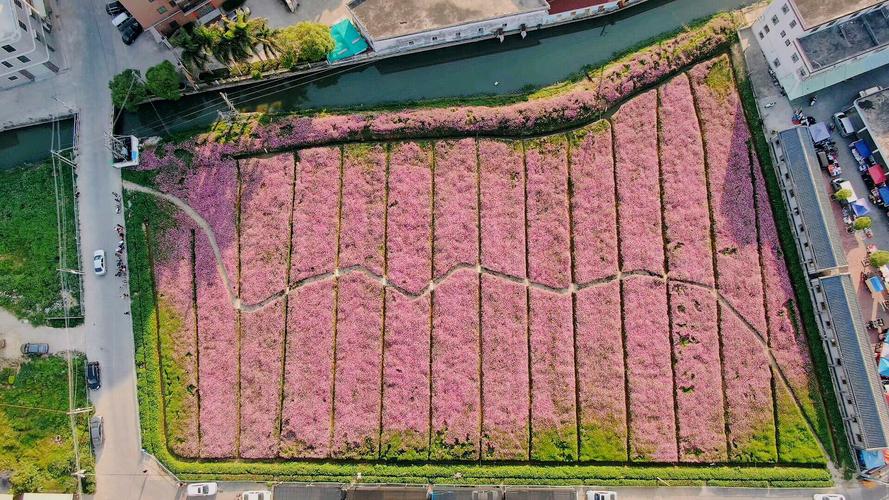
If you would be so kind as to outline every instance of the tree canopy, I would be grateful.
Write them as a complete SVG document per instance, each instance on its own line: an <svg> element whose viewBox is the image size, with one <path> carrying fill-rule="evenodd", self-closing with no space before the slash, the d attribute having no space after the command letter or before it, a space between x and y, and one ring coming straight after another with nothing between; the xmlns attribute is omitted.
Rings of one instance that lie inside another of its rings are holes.
<svg viewBox="0 0 889 500"><path fill-rule="evenodd" d="M882 250L878 250L870 254L870 261L871 265L875 267L880 267L889 264L889 251Z"/></svg>
<svg viewBox="0 0 889 500"><path fill-rule="evenodd" d="M171 62L165 60L159 64L150 68L146 72L146 85L147 89L152 94L158 97L169 100L178 100L181 96L180 84L181 82L180 76L176 69Z"/></svg>
<svg viewBox="0 0 889 500"><path fill-rule="evenodd" d="M330 34L330 28L324 24L308 22L301 22L294 25L281 29L278 34L278 41L286 63L291 67L300 62L313 62L325 59L327 55L336 46Z"/></svg>
<svg viewBox="0 0 889 500"><path fill-rule="evenodd" d="M109 83L112 101L115 107L119 108L123 108L129 111L135 111L138 105L147 98L148 94L147 89L141 80L141 74L138 70L132 69L127 69L114 76L114 77Z"/></svg>

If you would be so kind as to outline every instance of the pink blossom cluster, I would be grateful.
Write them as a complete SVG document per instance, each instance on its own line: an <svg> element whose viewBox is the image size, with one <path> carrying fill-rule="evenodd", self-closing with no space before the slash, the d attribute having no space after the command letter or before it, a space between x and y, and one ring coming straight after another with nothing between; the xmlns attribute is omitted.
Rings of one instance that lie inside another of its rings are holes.
<svg viewBox="0 0 889 500"><path fill-rule="evenodd" d="M337 458L374 459L378 457L379 441L380 383L382 348L383 291L379 285L360 273L352 273L338 279L337 329L335 356L336 369L335 380L332 456Z"/></svg>
<svg viewBox="0 0 889 500"><path fill-rule="evenodd" d="M528 443L529 386L526 290L524 286L483 274L481 283L482 339L482 368L484 375L482 386L483 421L482 434L482 458L488 460L527 460L529 456Z"/></svg>
<svg viewBox="0 0 889 500"><path fill-rule="evenodd" d="M571 148L571 180L573 187L572 206L574 249L574 269L576 282L584 283L614 275L618 269L618 261L613 159L611 129L608 121L600 121L573 133L578 144Z"/></svg>
<svg viewBox="0 0 889 500"><path fill-rule="evenodd" d="M685 74L681 74L659 88L660 159L661 163L667 259L670 272L675 277L709 285L714 285L712 245L710 231L707 184L701 135L688 78Z"/></svg>
<svg viewBox="0 0 889 500"><path fill-rule="evenodd" d="M571 269L568 185L568 143L564 136L551 136L547 138L525 142L525 157L527 174L528 260L528 275L531 280L554 287L567 287L571 281Z"/></svg>
<svg viewBox="0 0 889 500"><path fill-rule="evenodd" d="M430 149L413 142L393 144L390 159L388 182L387 231L386 237L387 253L387 276L394 284L414 293L421 291L430 281L432 274L431 266L432 238L432 158Z"/></svg>
<svg viewBox="0 0 889 500"><path fill-rule="evenodd" d="M521 142L512 142L481 140L478 142L481 198L481 259L482 265L493 270L517 276L525 276L525 201L524 162Z"/></svg>
<svg viewBox="0 0 889 500"><path fill-rule="evenodd" d="M382 440L380 444L380 457L386 459L426 459L429 440L429 387L430 369L428 360L430 356L430 300L428 295L415 300L390 289L386 293L383 382L382 395Z"/></svg>
<svg viewBox="0 0 889 500"><path fill-rule="evenodd" d="M295 281L326 272L332 271L335 266L337 247L337 228L339 220L339 187L341 152L339 147L326 147L303 150L299 152L293 199L293 210L292 247L290 279Z"/></svg>
<svg viewBox="0 0 889 500"><path fill-rule="evenodd" d="M385 201L387 158L386 150L380 145L350 145L344 147L343 156L341 226L339 256L339 267L362 265L381 275L384 269Z"/></svg>
<svg viewBox="0 0 889 500"><path fill-rule="evenodd" d="M576 294L576 305L577 383L579 406L579 423L581 447L579 456L580 460L615 461L627 461L627 428L624 350L621 327L621 309L620 282L614 281L599 286L583 289Z"/></svg>
<svg viewBox="0 0 889 500"><path fill-rule="evenodd" d="M664 272L664 246L661 217L660 177L658 160L657 101L656 91L652 90L638 96L623 105L613 118L615 141L620 246L623 270L645 270L658 273Z"/></svg>
<svg viewBox="0 0 889 500"><path fill-rule="evenodd" d="M708 289L673 282L669 284L670 318L674 361L680 461L689 462L727 462L723 391L717 320L716 296Z"/></svg>
<svg viewBox="0 0 889 500"><path fill-rule="evenodd" d="M560 295L532 288L529 293L530 305L529 323L531 366L531 459L569 461L577 459L577 433L574 366L575 356L574 350L572 296ZM549 450L560 450L559 456L553 456Z"/></svg>
<svg viewBox="0 0 889 500"><path fill-rule="evenodd" d="M750 137L739 98L733 87L724 90L712 88L707 77L711 71L731 71L722 67L729 64L724 56L692 67L689 73L699 109L708 167L712 214L715 225L715 249L717 253L718 288L741 314L761 331L766 330L761 273L750 271L760 268L753 189L748 143Z"/></svg>
<svg viewBox="0 0 889 500"><path fill-rule="evenodd" d="M672 462L678 460L674 405L674 385L672 372L666 287L662 279L646 276L630 277L622 281L624 306L623 317L626 340L627 371L630 418L630 460L641 461Z"/></svg>
<svg viewBox="0 0 889 500"><path fill-rule="evenodd" d="M334 281L322 281L304 286L291 293L288 299L286 362L284 376L284 398L281 417L280 456L290 458L323 458L329 456L333 402L332 394L334 343Z"/></svg>
<svg viewBox="0 0 889 500"><path fill-rule="evenodd" d="M433 439L430 459L475 459L479 458L480 388L479 280L475 272L461 271L439 285L433 293L432 384L432 427Z"/></svg>
<svg viewBox="0 0 889 500"><path fill-rule="evenodd" d="M479 250L478 219L478 178L475 140L467 138L456 141L437 141L434 146L435 160L434 235L434 276L440 276L459 263L477 263Z"/></svg>

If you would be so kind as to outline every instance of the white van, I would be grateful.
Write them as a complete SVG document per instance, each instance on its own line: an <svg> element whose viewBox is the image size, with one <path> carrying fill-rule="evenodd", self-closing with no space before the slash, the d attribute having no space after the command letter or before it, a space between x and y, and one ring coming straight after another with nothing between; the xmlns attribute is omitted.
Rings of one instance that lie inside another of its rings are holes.
<svg viewBox="0 0 889 500"><path fill-rule="evenodd" d="M842 112L838 112L833 115L833 118L838 131L844 137L848 137L855 133L855 130L853 126L851 121L846 114Z"/></svg>
<svg viewBox="0 0 889 500"><path fill-rule="evenodd" d="M112 19L112 25L119 29L120 25L127 20L130 16L127 12L123 12L118 15Z"/></svg>

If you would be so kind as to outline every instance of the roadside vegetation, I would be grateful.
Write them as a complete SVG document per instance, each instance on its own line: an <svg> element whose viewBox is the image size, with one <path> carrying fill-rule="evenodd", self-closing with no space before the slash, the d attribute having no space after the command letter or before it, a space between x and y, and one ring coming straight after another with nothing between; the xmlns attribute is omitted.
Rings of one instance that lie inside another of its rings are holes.
<svg viewBox="0 0 889 500"><path fill-rule="evenodd" d="M18 317L37 325L51 324L50 319L62 315L65 299L73 312L79 310L80 292L79 275L63 273L70 295L62 297L59 273L59 261L55 180L51 163L47 162L40 164L23 166L7 170L0 170L0 259L0 307L8 310ZM63 201L64 230L67 243L68 267L77 267L77 247L75 232L73 172L69 167L63 166L58 180L59 194Z"/></svg>
<svg viewBox="0 0 889 500"><path fill-rule="evenodd" d="M54 356L34 359L0 369L0 473L9 473L12 493L37 492L76 492L76 480L72 475L75 466L68 410L67 364L65 358ZM91 414L85 413L78 416L78 435L81 460L80 465L86 474L82 489L87 492L94 492L94 460L90 450L88 423ZM84 366L83 357L74 357L75 403L78 408L88 406L86 389L82 375Z"/></svg>

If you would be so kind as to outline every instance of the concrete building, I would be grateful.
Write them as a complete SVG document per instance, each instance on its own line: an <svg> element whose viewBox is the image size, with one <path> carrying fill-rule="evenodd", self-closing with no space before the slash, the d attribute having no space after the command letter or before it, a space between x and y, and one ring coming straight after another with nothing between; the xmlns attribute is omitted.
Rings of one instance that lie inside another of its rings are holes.
<svg viewBox="0 0 889 500"><path fill-rule="evenodd" d="M129 13L136 19L145 30L153 35L157 41L163 36L169 36L180 27L191 22L199 24L206 24L219 18L222 14L220 7L224 0L120 0Z"/></svg>
<svg viewBox="0 0 889 500"><path fill-rule="evenodd" d="M756 34L760 47L777 79L791 100L810 94L883 65L889 62L889 51L885 50L889 44L889 2L874 0L774 0L752 24L752 32Z"/></svg>
<svg viewBox="0 0 889 500"><path fill-rule="evenodd" d="M851 107L845 111L859 139L863 140L873 154L877 163L886 166L886 160L889 156L889 89L876 92L856 99Z"/></svg>
<svg viewBox="0 0 889 500"><path fill-rule="evenodd" d="M0 54L0 89L6 89L52 76L59 71L61 64L61 56L55 47L55 42L51 33L51 27L42 0L0 0Z"/></svg>

